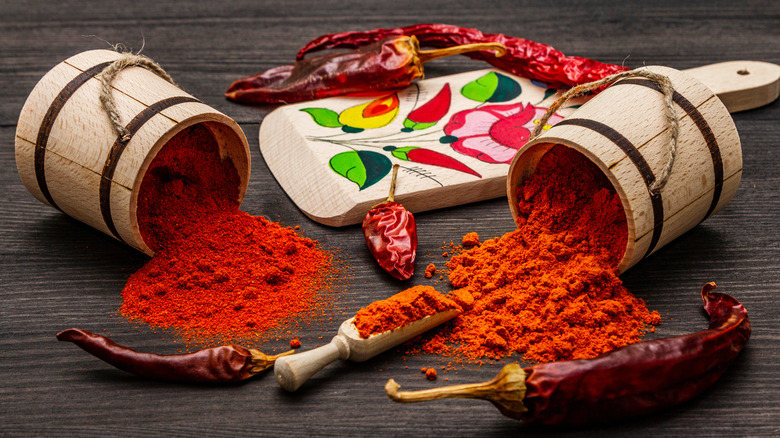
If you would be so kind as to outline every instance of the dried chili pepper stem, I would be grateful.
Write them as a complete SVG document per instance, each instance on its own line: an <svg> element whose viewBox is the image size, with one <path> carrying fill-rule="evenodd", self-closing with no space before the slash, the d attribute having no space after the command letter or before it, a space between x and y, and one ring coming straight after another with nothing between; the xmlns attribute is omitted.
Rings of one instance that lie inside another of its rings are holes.
<svg viewBox="0 0 780 438"><path fill-rule="evenodd" d="M494 404L501 412L522 413L528 411L522 402L526 392L525 383L526 374L518 363L506 365L495 378L487 382L459 385L416 391L399 392L400 385L391 378L386 384L385 391L392 400L402 403L408 403L451 398L466 398L487 400Z"/></svg>
<svg viewBox="0 0 780 438"><path fill-rule="evenodd" d="M251 356L251 361L252 367L249 372L253 374L258 374L273 366L275 362L278 358L290 355L295 353L295 350L290 350L274 355L268 355L255 349L249 349Z"/></svg>
<svg viewBox="0 0 780 438"><path fill-rule="evenodd" d="M397 178L398 170L400 166L398 164L394 164L392 168L391 183L388 196L386 202L394 202L394 195L396 187ZM379 205L381 204L376 204Z"/></svg>
<svg viewBox="0 0 780 438"><path fill-rule="evenodd" d="M362 226L365 239L370 251L381 267L392 276L400 280L406 280L413 275L416 255L417 243L416 223L413 215L400 204L394 201L394 196L399 165L394 164L388 200L374 206L367 214L363 221Z"/></svg>
<svg viewBox="0 0 780 438"><path fill-rule="evenodd" d="M707 283L701 290L705 310L710 316L709 328L701 332L629 345L595 358L539 364L523 369L517 364L507 365L496 378L488 382L455 386L412 392L398 392L399 385L391 379L384 388L390 398L398 402L412 402L451 398L476 398L491 401L505 416L531 423L566 425L579 425L617 420L649 413L687 400L701 393L721 376L746 344L750 335L750 324L745 308L731 296L713 292L715 283Z"/></svg>
<svg viewBox="0 0 780 438"><path fill-rule="evenodd" d="M491 50L495 52L495 56L498 57L504 56L507 52L506 47L498 43L473 43L471 44L465 44L452 47L430 50L418 50L417 55L421 63L425 63L432 60L448 56L478 51ZM417 43L417 39L413 36L415 43Z"/></svg>

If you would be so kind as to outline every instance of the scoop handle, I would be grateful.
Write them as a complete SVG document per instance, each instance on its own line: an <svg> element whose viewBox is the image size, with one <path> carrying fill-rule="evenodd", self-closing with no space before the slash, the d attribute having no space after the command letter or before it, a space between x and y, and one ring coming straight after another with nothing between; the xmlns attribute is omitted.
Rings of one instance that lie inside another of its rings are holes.
<svg viewBox="0 0 780 438"><path fill-rule="evenodd" d="M334 337L330 343L314 349L302 353L278 358L274 365L274 373L278 382L283 389L291 392L295 391L307 380L321 369L338 359L345 360L349 358L350 349L346 339L343 335L339 334Z"/></svg>

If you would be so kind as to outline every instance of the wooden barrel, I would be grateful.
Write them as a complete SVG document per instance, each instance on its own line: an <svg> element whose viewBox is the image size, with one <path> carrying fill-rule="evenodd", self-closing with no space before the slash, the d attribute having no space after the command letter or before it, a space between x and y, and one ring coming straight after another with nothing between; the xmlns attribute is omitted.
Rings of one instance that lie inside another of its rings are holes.
<svg viewBox="0 0 780 438"><path fill-rule="evenodd" d="M620 196L627 217L628 237L625 252L617 270L623 272L723 208L736 193L742 174L742 158L740 140L731 116L721 101L704 85L685 73L665 67L648 67L652 71L668 76L674 87L675 110L680 121L680 133L675 163L667 183L659 193L653 195L649 188L667 163L670 137L668 123L665 118L663 94L655 83L643 78L629 78L616 82L566 118L521 148L510 166L507 182L507 191L512 214L517 220L518 208L515 200L517 186L532 174L542 156L554 145L563 145L577 150L597 165L608 178Z"/></svg>
<svg viewBox="0 0 780 438"><path fill-rule="evenodd" d="M136 210L139 189L146 171L159 150L177 133L196 124L202 125L212 133L219 146L221 158L232 160L240 177L239 202L243 197L249 182L250 155L246 138L239 126L231 119L144 68L132 67L122 70L114 80L112 92L120 118L132 136L127 142L118 137L99 101L101 71L122 55L109 50L93 50L71 57L49 71L34 88L22 109L16 133L15 149L18 172L28 191L41 201L131 246L151 255L152 251L145 243L139 231Z"/></svg>

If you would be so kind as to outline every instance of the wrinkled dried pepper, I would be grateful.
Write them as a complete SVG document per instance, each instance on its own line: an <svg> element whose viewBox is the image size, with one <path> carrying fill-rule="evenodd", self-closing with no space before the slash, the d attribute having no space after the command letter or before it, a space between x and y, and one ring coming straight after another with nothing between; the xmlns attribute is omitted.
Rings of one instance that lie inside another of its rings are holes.
<svg viewBox="0 0 780 438"><path fill-rule="evenodd" d="M475 29L443 24L430 24L426 23L388 29L380 29L337 33L321 36L311 41L298 51L297 59L303 59L306 54L320 50L338 48L358 48L385 38L398 35L416 36L421 46L446 47L455 45L494 42L505 46L508 52L502 57L490 56L484 52L473 52L464 54L473 59L484 61L498 68L520 76L545 82L553 88L568 87L597 80L615 73L629 69L621 66L603 63L582 57L566 56L561 52L547 45L520 38L499 34L488 34Z"/></svg>
<svg viewBox="0 0 780 438"><path fill-rule="evenodd" d="M362 226L364 236L370 251L381 267L392 276L400 280L405 280L413 276L417 245L416 223L413 214L402 205L394 201L395 184L399 167L396 163L393 168L390 191L387 201L381 203L373 207L367 214L363 221Z"/></svg>
<svg viewBox="0 0 780 438"><path fill-rule="evenodd" d="M415 79L424 77L423 63L441 57L478 50L491 50L489 57L504 54L503 45L491 42L448 47L437 50L421 51L416 37L392 36L345 53L334 53L299 61L293 64L276 67L256 75L240 79L231 84L225 94L227 98L244 103L290 103L348 94L380 91L408 86Z"/></svg>
<svg viewBox="0 0 780 438"><path fill-rule="evenodd" d="M68 329L56 334L58 340L72 342L89 353L115 367L138 376L159 380L182 382L234 382L244 380L258 374L273 365L276 358L293 353L290 351L273 356L266 355L254 349L249 349L236 345L213 347L186 354L163 355L139 352L118 344L109 338L79 329Z"/></svg>
<svg viewBox="0 0 780 438"><path fill-rule="evenodd" d="M623 419L648 413L683 402L701 393L721 376L747 343L751 330L746 309L730 295L712 292L715 283L707 283L701 291L704 307L710 318L709 329L701 332L629 345L593 359L577 360L540 364L523 369L516 363L505 366L498 376L489 382L462 385L410 392L398 392L399 385L391 379L386 386L386 391L393 400L400 402L412 402L448 398L477 398L491 401L505 416L531 423L565 425L595 424Z"/></svg>

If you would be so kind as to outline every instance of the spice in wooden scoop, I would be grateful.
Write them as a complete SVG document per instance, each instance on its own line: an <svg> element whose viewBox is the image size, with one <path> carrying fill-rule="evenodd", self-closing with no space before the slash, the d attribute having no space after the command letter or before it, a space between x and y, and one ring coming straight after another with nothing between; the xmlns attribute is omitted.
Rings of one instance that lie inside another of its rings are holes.
<svg viewBox="0 0 780 438"><path fill-rule="evenodd" d="M410 392L398 392L399 385L391 378L384 389L390 398L398 402L412 402L451 398L476 398L490 401L506 416L526 422L553 425L578 425L603 423L649 413L687 400L701 393L721 376L746 344L751 331L746 309L730 295L712 292L716 284L708 282L701 291L705 311L710 315L709 329L701 332L629 345L595 358L539 364L523 369L516 363L505 366L496 378L488 382L462 385Z"/></svg>
<svg viewBox="0 0 780 438"><path fill-rule="evenodd" d="M375 302L357 312L354 320L354 324L362 338L392 330L431 315L449 310L461 310L460 306L453 301L447 298L430 286L415 286L399 293L387 299Z"/></svg>
<svg viewBox="0 0 780 438"><path fill-rule="evenodd" d="M287 391L295 391L307 380L322 368L338 359L359 362L365 361L461 314L461 308L428 286L417 286L402 292L388 299L372 304L368 308L361 310L364 314L361 318L366 336L362 336L356 325L355 318L350 318L341 325L336 336L328 344L309 351L278 359L274 366L274 373L281 386ZM382 312L375 320L365 316L369 308ZM425 310L419 313L411 309L411 303L417 303L423 306Z"/></svg>

